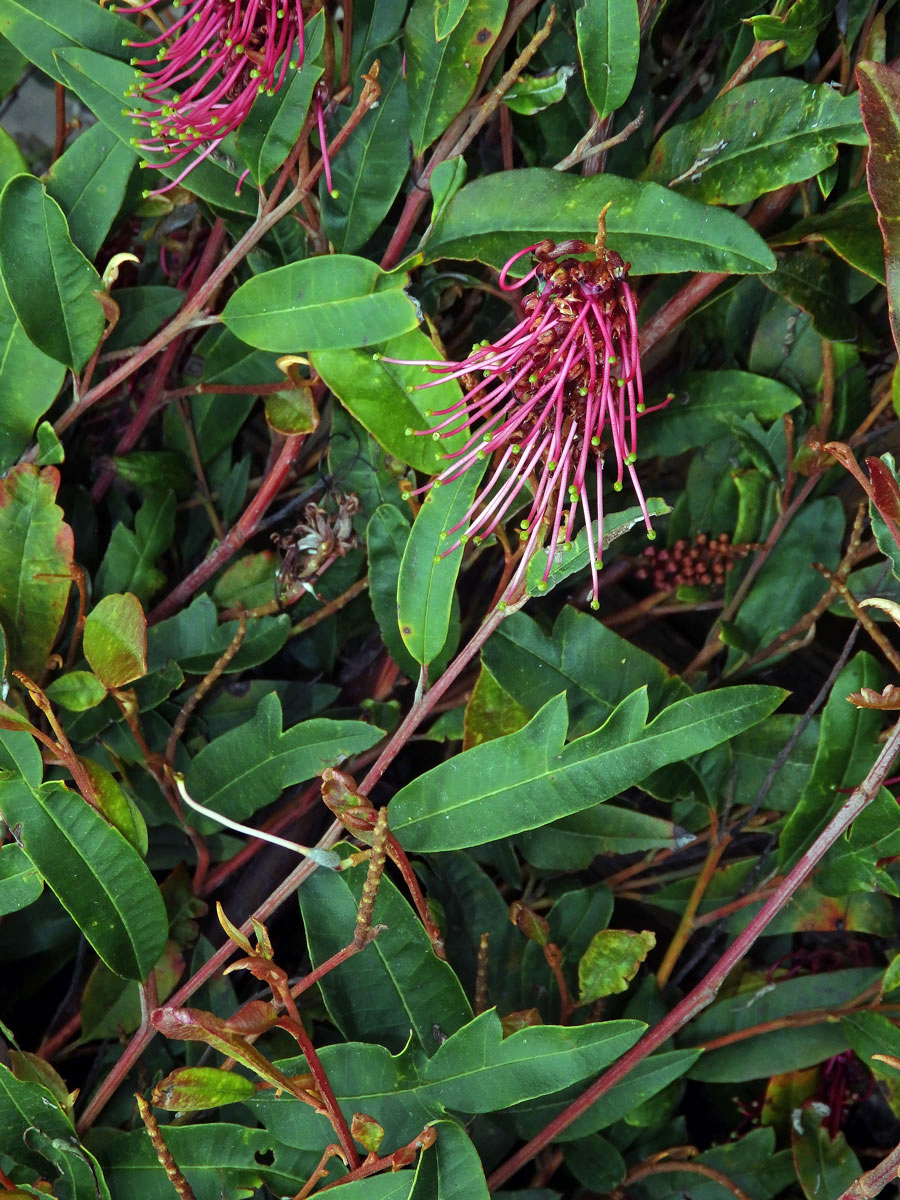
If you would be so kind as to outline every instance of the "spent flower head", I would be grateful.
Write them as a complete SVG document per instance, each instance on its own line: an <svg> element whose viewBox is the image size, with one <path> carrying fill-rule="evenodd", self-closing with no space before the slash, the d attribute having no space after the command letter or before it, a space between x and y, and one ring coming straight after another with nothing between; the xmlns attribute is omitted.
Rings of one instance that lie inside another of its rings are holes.
<svg viewBox="0 0 900 1200"><path fill-rule="evenodd" d="M134 142L141 150L166 156L160 161L143 165L164 168L193 155L181 175L160 192L175 186L201 161L216 150L226 136L241 125L259 94L274 94L282 86L289 70L302 67L304 48L304 22L301 0L172 0L173 19L166 24L157 12L168 0L149 0L119 11L150 14L161 33L147 41L130 43L154 56L131 59L143 76L132 91L150 102L151 107L134 112L135 119L148 127L148 135ZM324 145L320 97L316 95L317 112ZM326 157L326 177L331 187Z"/></svg>
<svg viewBox="0 0 900 1200"><path fill-rule="evenodd" d="M519 529L525 547L507 595L518 585L532 557L549 536L545 584L558 550L570 545L579 514L586 528L592 583L592 605L597 607L598 571L602 566L604 472L613 473L613 490L620 491L627 474L643 512L648 538L655 537L636 469L638 420L646 411L638 349L637 304L627 278L630 264L605 246L605 211L599 216L596 242L545 240L521 250L500 271L499 286L508 291L537 278L538 288L521 300L525 316L513 329L492 343L482 342L461 362L430 361L426 364L440 379L419 386L429 388L448 379L460 379L465 389L461 400L449 408L428 413L439 421L428 431L437 439L468 431L466 443L444 456L451 462L428 488L451 482L489 455L494 460L471 508L448 534L457 536L445 553L470 540L477 544L491 535L511 510L526 482L531 481L532 501ZM508 283L508 272L515 262L530 252L536 263L521 281ZM571 256L591 254L586 260Z"/></svg>

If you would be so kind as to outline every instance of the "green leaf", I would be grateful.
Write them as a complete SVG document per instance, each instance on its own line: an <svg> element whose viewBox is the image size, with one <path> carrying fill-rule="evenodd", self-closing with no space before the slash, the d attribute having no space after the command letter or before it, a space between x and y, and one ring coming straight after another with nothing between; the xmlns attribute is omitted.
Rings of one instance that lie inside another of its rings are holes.
<svg viewBox="0 0 900 1200"><path fill-rule="evenodd" d="M28 857L100 957L111 970L127 978L144 980L163 949L168 927L164 903L146 865L127 840L79 796L57 781L35 786L20 775L0 782L0 810L9 827L18 829L18 839ZM10 765L8 734L0 729L0 761Z"/></svg>
<svg viewBox="0 0 900 1200"><path fill-rule="evenodd" d="M5 843L0 854L0 916L4 916L27 906L39 897L43 890L44 883L39 873L19 846L13 843Z"/></svg>
<svg viewBox="0 0 900 1200"><path fill-rule="evenodd" d="M674 398L666 408L641 420L639 430L639 448L641 457L658 454L673 456L722 436L728 432L737 417L752 414L762 421L772 421L800 405L801 400L797 393L777 380L739 370L693 371L683 378Z"/></svg>
<svg viewBox="0 0 900 1200"><path fill-rule="evenodd" d="M151 672L166 666L169 661L176 661L185 673L205 675L231 643L238 628L237 620L219 623L215 603L203 592L181 613L148 629L148 667ZM226 674L242 671L264 662L278 652L286 641L290 630L290 619L285 613L276 618L259 618L250 626L240 649L225 668Z"/></svg>
<svg viewBox="0 0 900 1200"><path fill-rule="evenodd" d="M58 83L63 83L54 53L65 47L85 47L127 62L132 54L129 44L135 33L135 26L113 10L98 5L92 0L68 0L64 6L53 0L0 0L0 32L27 58Z"/></svg>
<svg viewBox="0 0 900 1200"><path fill-rule="evenodd" d="M461 524L470 509L487 464L486 460L478 466L474 466L454 481L434 486L427 492L414 522L404 551L397 583L397 614L401 636L406 647L416 661L427 667L443 649L448 634L452 599L463 554L462 545L447 553L447 549L456 540L452 530Z"/></svg>
<svg viewBox="0 0 900 1200"><path fill-rule="evenodd" d="M542 870L585 870L599 854L628 854L655 849L679 850L694 840L694 836L672 822L636 810L617 807L610 804L600 804L593 808L555 822L536 831L525 832L516 838L517 845L529 863Z"/></svg>
<svg viewBox="0 0 900 1200"><path fill-rule="evenodd" d="M0 394L4 397L0 409L0 471L4 471L16 462L31 440L35 427L52 404L65 378L66 368L32 343L9 301L5 288L0 282Z"/></svg>
<svg viewBox="0 0 900 1200"><path fill-rule="evenodd" d="M756 42L768 40L784 42L791 59L796 60L791 65L798 65L808 58L822 29L833 13L833 7L828 0L795 0L785 12L778 16L766 14L751 16L745 20L752 28Z"/></svg>
<svg viewBox="0 0 900 1200"><path fill-rule="evenodd" d="M326 255L266 271L242 284L230 298L221 315L225 326L244 342L259 349L284 353L348 349L371 346L415 329L420 320L416 306L403 292L406 276L385 273L369 260L347 255Z"/></svg>
<svg viewBox="0 0 900 1200"><path fill-rule="evenodd" d="M237 131L236 144L239 155L248 168L255 183L262 185L286 162L298 138L308 113L315 87L324 70L322 58L325 27L324 13L318 12L304 24L305 42L303 60L300 70L289 67L289 80L273 96L263 93L257 96L249 113Z"/></svg>
<svg viewBox="0 0 900 1200"><path fill-rule="evenodd" d="M437 958L421 922L387 876L382 877L371 924L387 926L365 950L340 964L320 980L319 986L331 1018L348 1040L376 1040L398 1052L412 1036L426 1056L434 1053L442 1037L451 1035L471 1020L471 1008L460 983L449 964ZM311 961L318 966L352 939L367 864L337 872L317 871L300 889L299 896Z"/></svg>
<svg viewBox="0 0 900 1200"><path fill-rule="evenodd" d="M889 872L880 865L884 861L890 863L900 852L900 827L897 820L897 804L888 789L882 788L870 805L853 823L852 827L827 852L819 865L815 884L826 896L842 899L855 893L886 893L890 895L898 895L897 885Z"/></svg>
<svg viewBox="0 0 900 1200"><path fill-rule="evenodd" d="M114 134L98 123L83 132L52 165L45 178L47 194L58 203L66 216L70 235L75 245L90 260L95 259L121 207L131 175L138 158L137 152L121 143Z"/></svg>
<svg viewBox="0 0 900 1200"><path fill-rule="evenodd" d="M635 80L639 56L640 30L637 0L586 0L576 12L576 28L578 47L587 93L599 119L603 120L626 102Z"/></svg>
<svg viewBox="0 0 900 1200"><path fill-rule="evenodd" d="M770 290L781 296L791 305L808 313L816 332L831 341L856 341L859 336L859 322L852 308L847 305L845 298L844 274L837 260L810 248L779 253L777 270L762 281Z"/></svg>
<svg viewBox="0 0 900 1200"><path fill-rule="evenodd" d="M10 667L22 670L35 679L41 675L57 637L65 612L72 580L74 545L72 530L63 520L63 512L55 502L61 476L55 467L24 466L11 468L0 481L0 621L6 633Z"/></svg>
<svg viewBox="0 0 900 1200"><path fill-rule="evenodd" d="M134 1032L141 1024L141 988L135 980L123 980L111 971L100 961L91 972L83 989L81 1000L81 1043L111 1038L116 1040ZM159 1001L167 999L184 973L185 963L175 942L170 939L152 972Z"/></svg>
<svg viewBox="0 0 900 1200"><path fill-rule="evenodd" d="M464 727L464 749L516 732L526 724L531 714L514 700L510 694L502 688L488 668L483 663L465 710Z"/></svg>
<svg viewBox="0 0 900 1200"><path fill-rule="evenodd" d="M772 239L772 246L788 245L800 242L807 244L825 243L831 250L856 269L883 284L885 280L885 254L877 215L868 193L863 189L848 196L842 202L798 222L788 230Z"/></svg>
<svg viewBox="0 0 900 1200"><path fill-rule="evenodd" d="M433 422L428 414L430 410L448 409L460 401L462 393L456 380L438 381L423 363L440 359L431 340L421 330L416 329L381 344L376 357L368 350L321 351L311 353L311 361L316 371L349 411L389 453L426 474L437 474L443 467L442 457L463 445L465 433L436 441L425 433ZM390 362L389 358L410 360L412 365Z"/></svg>
<svg viewBox="0 0 900 1200"><path fill-rule="evenodd" d="M756 1035L704 1053L689 1073L692 1078L713 1082L738 1082L809 1067L845 1050L848 1045L846 1034L827 1014L854 1000L881 978L880 968L850 968L793 978L771 984L758 977L752 989L747 988L707 1008L692 1024L687 1038L694 1042L707 1041L794 1015L813 1011L822 1013L821 1023L776 1030Z"/></svg>
<svg viewBox="0 0 900 1200"><path fill-rule="evenodd" d="M149 102L138 96L129 96L128 107L123 105L123 99L136 82L136 72L131 66L91 50L70 46L54 53L56 74L124 145L133 150L133 140L143 132L130 115L133 109L147 110L153 107ZM254 189L246 188L236 195L239 172L223 159L214 161L210 156L191 169L183 184L186 189L212 204L231 212L256 214L258 199ZM173 179L184 171L184 161L146 170L143 178L148 190L163 185L163 179ZM134 37L134 26L129 25L129 34Z"/></svg>
<svg viewBox="0 0 900 1200"><path fill-rule="evenodd" d="M596 932L578 965L579 991L579 1001L583 1004L591 1003L600 998L625 991L649 952L656 944L656 935L646 931L638 933L622 930L603 929Z"/></svg>
<svg viewBox="0 0 900 1200"><path fill-rule="evenodd" d="M822 1196L839 1197L856 1183L863 1172L861 1164L840 1130L834 1137L824 1124L824 1114L811 1107L804 1107L799 1110L797 1123L791 1126L792 1153L796 1175L806 1200L821 1200Z"/></svg>
<svg viewBox="0 0 900 1200"><path fill-rule="evenodd" d="M549 74L537 76L521 75L513 86L504 94L503 103L512 111L524 116L531 116L562 100L565 95L569 79L576 72L572 65L564 65Z"/></svg>
<svg viewBox="0 0 900 1200"><path fill-rule="evenodd" d="M703 205L655 184L608 175L580 178L544 169L533 168L496 173L472 182L457 192L437 221L423 249L428 262L442 258L477 259L499 269L513 254L547 236L557 241L575 237L591 242L595 238L597 215L608 201L614 202L606 218L610 246L631 261L633 272L638 275L687 271L719 271L733 273L760 273L774 269L774 256L756 232L735 214Z"/></svg>
<svg viewBox="0 0 900 1200"><path fill-rule="evenodd" d="M28 165L18 146L12 137L4 130L0 128L0 189L10 179L14 176L28 172Z"/></svg>
<svg viewBox="0 0 900 1200"><path fill-rule="evenodd" d="M407 851L450 850L508 836L583 810L638 783L658 767L702 753L766 717L784 698L779 690L755 685L723 689L676 702L646 726L647 696L643 687L621 702L601 728L565 746L567 717L563 695L550 700L527 726L518 733L478 746L422 775L402 789L391 802L391 830Z"/></svg>
<svg viewBox="0 0 900 1200"><path fill-rule="evenodd" d="M120 309L119 321L104 344L104 350L120 350L146 341L159 329L162 324L177 312L184 300L184 293L176 288L163 285L145 285L133 287L115 287L114 298Z"/></svg>
<svg viewBox="0 0 900 1200"><path fill-rule="evenodd" d="M463 1129L453 1121L434 1122L438 1140L420 1155L409 1200L489 1200L489 1193L479 1153Z"/></svg>
<svg viewBox="0 0 900 1200"><path fill-rule="evenodd" d="M284 789L314 777L328 766L335 766L346 758L370 748L381 737L381 731L359 721L340 721L316 718L298 724L283 732L281 704L277 694L271 693L260 702L255 717L217 738L195 756L186 773L186 788L192 798L234 819L242 820L276 799ZM216 827L206 818L197 817L196 824L202 832Z"/></svg>
<svg viewBox="0 0 900 1200"><path fill-rule="evenodd" d="M587 569L590 564L590 550L586 531L583 527L570 543L565 543L555 550L553 563L548 576L544 579L547 564L546 553L542 550L537 552L529 563L526 573L526 584L529 595L537 595L545 593L577 572ZM603 551L615 540L633 528L644 523L643 510L638 506L617 513L605 514L603 522ZM666 515L671 511L671 507L659 498L650 497L645 500L648 514L651 518ZM597 521L593 525L593 538L597 538ZM602 565L602 561L598 564L598 570Z"/></svg>
<svg viewBox="0 0 900 1200"><path fill-rule="evenodd" d="M31 341L46 354L76 371L81 370L96 347L105 324L104 312L93 293L104 289L96 270L72 241L63 211L34 176L20 175L9 181L0 194L0 270L10 303Z"/></svg>
<svg viewBox="0 0 900 1200"><path fill-rule="evenodd" d="M256 1093L257 1086L252 1080L231 1071L207 1067L188 1067L174 1070L154 1087L154 1107L178 1112L195 1111L211 1108L247 1099Z"/></svg>
<svg viewBox="0 0 900 1200"><path fill-rule="evenodd" d="M867 1011L860 1011L842 1018L842 1024L851 1046L859 1059L866 1067L877 1075L894 1080L898 1080L898 1067L873 1059L873 1055L880 1054L900 1058L900 1032L887 1017L877 1012Z"/></svg>
<svg viewBox="0 0 900 1200"><path fill-rule="evenodd" d="M647 687L650 710L655 711L666 701L688 693L682 684L671 682L663 664L616 634L595 617L565 605L550 633L545 633L538 622L522 611L507 617L482 650L482 660L504 688L533 715L555 695L565 692L573 737L594 730L609 717L618 704L642 685Z"/></svg>
<svg viewBox="0 0 900 1200"><path fill-rule="evenodd" d="M337 252L357 251L378 229L394 201L409 170L408 102L399 49L390 45L377 51L381 66L378 80L383 90L377 106L356 129L335 158L332 168L333 185L339 194L336 198L328 195L322 186L322 215L325 232Z"/></svg>
<svg viewBox="0 0 900 1200"><path fill-rule="evenodd" d="M54 703L74 712L83 712L99 704L106 698L108 689L95 675L88 671L76 670L70 671L56 679L45 689L47 695Z"/></svg>
<svg viewBox="0 0 900 1200"><path fill-rule="evenodd" d="M369 569L369 594L372 606L384 643L395 662L408 677L415 678L418 674L418 664L408 651L400 634L397 606L397 588L400 565L410 534L411 527L408 519L394 504L380 504L368 522L366 540Z"/></svg>
<svg viewBox="0 0 900 1200"><path fill-rule="evenodd" d="M715 99L701 116L666 131L656 144L642 178L679 188L682 194L712 204L743 204L780 187L805 180L837 160L837 143L867 144L856 95L844 97L827 84L813 86L791 77L757 79L741 84Z"/></svg>
<svg viewBox="0 0 900 1200"><path fill-rule="evenodd" d="M646 1027L638 1021L610 1021L574 1027L546 1026L526 1027L504 1039L496 1010L492 1009L478 1016L442 1044L423 1069L420 1095L438 1098L444 1107L469 1113L502 1110L517 1102L549 1094L600 1071L635 1043Z"/></svg>
<svg viewBox="0 0 900 1200"><path fill-rule="evenodd" d="M415 0L406 24L407 83L409 94L409 127L415 155L420 155L450 124L473 94L482 64L501 31L507 8L505 0L469 0L457 24L439 40L436 36L438 17L433 0Z"/></svg>
<svg viewBox="0 0 900 1200"><path fill-rule="evenodd" d="M135 516L133 533L121 520L115 525L97 574L95 583L97 592L104 595L122 592L132 592L145 604L164 584L167 578L155 565L156 561L170 546L174 532L176 500L173 490L159 489L150 493Z"/></svg>
<svg viewBox="0 0 900 1200"><path fill-rule="evenodd" d="M859 63L857 75L863 120L870 143L867 165L868 188L877 212L883 238L888 300L891 326L895 347L900 348L900 190L897 179L896 164L900 148L900 84L895 73L885 66L874 62Z"/></svg>
<svg viewBox="0 0 900 1200"><path fill-rule="evenodd" d="M86 618L83 636L83 650L91 668L102 683L109 688L123 687L146 674L146 645L147 621L138 598L131 593L109 595L100 600Z"/></svg>
<svg viewBox="0 0 900 1200"><path fill-rule="evenodd" d="M434 18L435 40L439 42L448 36L458 25L468 6L469 0L435 0L434 9Z"/></svg>

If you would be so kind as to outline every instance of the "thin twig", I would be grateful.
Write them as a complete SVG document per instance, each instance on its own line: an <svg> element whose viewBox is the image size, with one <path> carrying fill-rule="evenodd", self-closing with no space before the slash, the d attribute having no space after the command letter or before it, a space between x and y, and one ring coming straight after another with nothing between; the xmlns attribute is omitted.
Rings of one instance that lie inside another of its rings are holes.
<svg viewBox="0 0 900 1200"><path fill-rule="evenodd" d="M643 124L645 117L645 111L642 106L636 117L623 128L620 132L605 140L593 146L589 144L596 131L593 125L586 136L579 141L571 153L552 166L554 171L564 171L570 168L605 152L609 149L626 141Z"/></svg>

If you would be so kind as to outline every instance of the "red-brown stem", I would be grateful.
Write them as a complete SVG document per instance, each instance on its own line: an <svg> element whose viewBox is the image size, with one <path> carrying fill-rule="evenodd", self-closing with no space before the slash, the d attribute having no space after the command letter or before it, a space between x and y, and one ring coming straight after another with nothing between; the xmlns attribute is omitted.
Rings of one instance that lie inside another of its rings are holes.
<svg viewBox="0 0 900 1200"><path fill-rule="evenodd" d="M291 1034L297 1042L305 1058L318 1090L351 1169L357 1168L361 1161L346 1121L311 1039L306 1031L296 1007L289 992L279 992L279 997L290 1010L288 1017L279 1019L277 1025Z"/></svg>
<svg viewBox="0 0 900 1200"><path fill-rule="evenodd" d="M307 434L294 434L286 437L276 461L251 502L240 518L214 550L162 601L149 614L148 620L152 624L171 616L181 608L191 596L237 552L255 532L261 519L288 479L296 459L306 439Z"/></svg>
<svg viewBox="0 0 900 1200"><path fill-rule="evenodd" d="M52 1059L60 1049L68 1043L70 1039L76 1035L81 1027L82 1021L80 1011L69 1018L56 1032L42 1040L37 1050L37 1054L48 1061Z"/></svg>
<svg viewBox="0 0 900 1200"><path fill-rule="evenodd" d="M875 1167L862 1175L841 1194L838 1200L871 1200L881 1192L886 1186L900 1175L900 1145L898 1145Z"/></svg>
<svg viewBox="0 0 900 1200"><path fill-rule="evenodd" d="M748 953L760 935L813 871L827 851L860 815L876 796L900 748L900 721L891 731L881 752L864 780L779 885L768 900L698 985L633 1047L537 1135L496 1170L488 1181L490 1189L499 1187L575 1121L615 1085L627 1076L634 1067L681 1029L715 999L722 984L730 972Z"/></svg>
<svg viewBox="0 0 900 1200"><path fill-rule="evenodd" d="M297 982L291 989L290 994L296 998L319 980L343 963L362 951L372 941L384 927L377 926L369 928L363 937L353 939L346 945Z"/></svg>

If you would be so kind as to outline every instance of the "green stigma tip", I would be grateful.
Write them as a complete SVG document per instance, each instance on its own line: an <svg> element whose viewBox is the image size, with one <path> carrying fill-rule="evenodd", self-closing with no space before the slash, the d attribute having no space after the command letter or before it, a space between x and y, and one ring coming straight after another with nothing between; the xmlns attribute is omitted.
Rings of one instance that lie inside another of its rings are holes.
<svg viewBox="0 0 900 1200"><path fill-rule="evenodd" d="M647 531L647 539L651 541L655 540L657 535L655 531L651 529Z"/></svg>
<svg viewBox="0 0 900 1200"><path fill-rule="evenodd" d="M613 485L613 490L617 492L621 492L623 488L622 482L617 480Z"/></svg>
<svg viewBox="0 0 900 1200"><path fill-rule="evenodd" d="M596 598L591 600L590 605L591 609L595 611L599 610L600 604L599 606L599 602Z"/></svg>
<svg viewBox="0 0 900 1200"><path fill-rule="evenodd" d="M636 410L638 413L642 413L646 411L646 406L642 401L636 405Z"/></svg>

